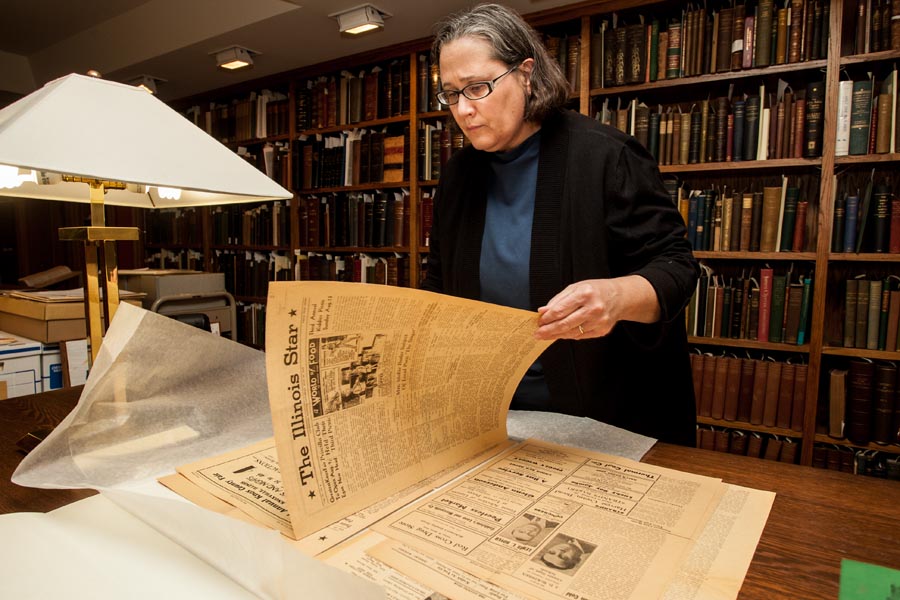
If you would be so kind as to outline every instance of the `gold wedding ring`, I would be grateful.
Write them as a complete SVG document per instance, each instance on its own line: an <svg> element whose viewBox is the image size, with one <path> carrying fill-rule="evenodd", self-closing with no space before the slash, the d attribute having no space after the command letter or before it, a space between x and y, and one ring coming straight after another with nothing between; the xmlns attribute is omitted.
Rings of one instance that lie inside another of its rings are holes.
<svg viewBox="0 0 900 600"><path fill-rule="evenodd" d="M581 335L583 335L585 332L582 326L583 325L578 325L578 329Z"/></svg>

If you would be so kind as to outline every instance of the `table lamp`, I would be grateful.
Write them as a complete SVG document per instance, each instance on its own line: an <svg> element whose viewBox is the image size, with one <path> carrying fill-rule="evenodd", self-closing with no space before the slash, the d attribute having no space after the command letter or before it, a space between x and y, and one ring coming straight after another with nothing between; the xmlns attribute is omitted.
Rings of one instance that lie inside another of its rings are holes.
<svg viewBox="0 0 900 600"><path fill-rule="evenodd" d="M292 194L151 94L141 88L72 73L55 80L0 111L0 195L91 203L91 226L60 228L60 240L83 241L85 250L85 310L93 359L97 355L103 335L102 314L111 322L119 302L115 242L140 239L138 228L105 226L105 204L158 209L292 198Z"/></svg>

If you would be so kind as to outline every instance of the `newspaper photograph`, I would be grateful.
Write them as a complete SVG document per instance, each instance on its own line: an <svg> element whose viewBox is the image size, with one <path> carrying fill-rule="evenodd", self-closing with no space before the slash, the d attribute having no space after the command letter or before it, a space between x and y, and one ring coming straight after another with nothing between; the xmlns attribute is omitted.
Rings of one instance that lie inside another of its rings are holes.
<svg viewBox="0 0 900 600"><path fill-rule="evenodd" d="M564 598L581 600L657 598L662 594L686 556L725 490L719 480L648 465L617 457L529 440L428 498L376 524L374 529L395 541L405 543L483 579L529 598ZM398 569L403 566L392 561L392 553L377 546L370 553Z"/></svg>
<svg viewBox="0 0 900 600"><path fill-rule="evenodd" d="M307 535L492 447L498 452L507 441L506 418L510 401L520 379L550 342L534 340L537 313L407 288L336 282L296 281L271 283L267 306L267 380L276 447L294 539Z"/></svg>

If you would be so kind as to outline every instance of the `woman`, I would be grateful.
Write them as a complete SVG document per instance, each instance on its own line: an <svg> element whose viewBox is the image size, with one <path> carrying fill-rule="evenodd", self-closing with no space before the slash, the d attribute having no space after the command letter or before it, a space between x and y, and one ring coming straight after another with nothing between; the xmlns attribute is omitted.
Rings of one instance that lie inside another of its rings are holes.
<svg viewBox="0 0 900 600"><path fill-rule="evenodd" d="M549 57L535 32L512 9L486 3L448 18L438 26L431 54L440 67L441 89L438 96L472 144L455 154L445 167L437 190L425 289L538 311L537 339L561 340L550 346L522 381L513 400L513 409L548 410L593 418L666 441L695 445L695 408L682 312L694 289L698 269L685 236L683 221L666 193L653 159L632 137L564 108L569 87L557 63Z"/></svg>

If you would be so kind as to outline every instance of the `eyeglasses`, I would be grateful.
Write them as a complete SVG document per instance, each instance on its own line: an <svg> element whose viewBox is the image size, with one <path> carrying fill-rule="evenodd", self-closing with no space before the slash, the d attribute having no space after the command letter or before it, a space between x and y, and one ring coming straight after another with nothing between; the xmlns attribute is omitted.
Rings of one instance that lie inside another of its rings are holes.
<svg viewBox="0 0 900 600"><path fill-rule="evenodd" d="M457 104L461 95L470 100L479 100L485 98L493 92L495 87L500 80L507 75L517 69L520 65L515 65L494 79L489 81L483 81L473 82L465 86L459 90L444 90L435 94L438 101L443 105L450 106Z"/></svg>

